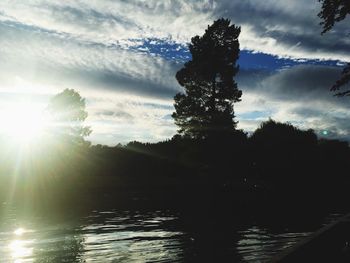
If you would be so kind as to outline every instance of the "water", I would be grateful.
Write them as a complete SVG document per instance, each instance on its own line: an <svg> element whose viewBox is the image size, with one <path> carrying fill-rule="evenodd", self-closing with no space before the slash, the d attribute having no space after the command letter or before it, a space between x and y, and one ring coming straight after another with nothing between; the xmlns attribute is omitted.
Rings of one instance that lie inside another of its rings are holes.
<svg viewBox="0 0 350 263"><path fill-rule="evenodd" d="M0 227L0 262L131 262L202 262L218 256L222 257L220 261L224 263L223 259L233 262L263 262L284 249L291 246L306 236L310 234L310 231L297 231L284 228L273 230L258 224L253 220L249 223L238 227L233 225L229 228L215 225L210 229L203 225L194 230L185 226L179 215L170 211L156 211L150 212L109 210L105 211L94 210L83 215L67 215L63 217L30 215L21 215L14 209L6 209L1 216ZM327 219L324 224L339 216L336 215Z"/></svg>

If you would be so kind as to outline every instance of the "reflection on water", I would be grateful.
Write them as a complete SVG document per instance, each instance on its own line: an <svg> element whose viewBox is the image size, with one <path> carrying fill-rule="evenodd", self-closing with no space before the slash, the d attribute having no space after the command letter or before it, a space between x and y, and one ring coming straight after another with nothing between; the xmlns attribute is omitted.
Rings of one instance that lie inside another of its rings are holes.
<svg viewBox="0 0 350 263"><path fill-rule="evenodd" d="M199 254L205 254L209 251L203 251L203 246L196 244L201 242L193 232L186 231L179 227L179 217L175 214L168 211L145 212L93 211L84 216L67 217L63 220L55 220L51 218L28 216L24 217L17 215L15 211L8 210L1 216L0 225L0 262L141 262L182 262L194 261L205 258ZM209 250L214 250L219 253L229 255L228 250L234 251L230 258L234 262L261 262L290 246L309 234L309 232L281 231L274 233L269 229L255 225L249 225L240 229L232 226L232 231L227 231L226 235L231 235L231 239L221 238L225 244L217 243L214 249L215 241L205 248ZM208 239L212 239L211 234L200 233Z"/></svg>
<svg viewBox="0 0 350 263"><path fill-rule="evenodd" d="M30 240L15 240L11 242L8 247L10 251L12 259L16 260L15 261L15 262L19 262L22 259L28 258L32 256L32 249L33 251L32 245L32 241Z"/></svg>
<svg viewBox="0 0 350 263"><path fill-rule="evenodd" d="M185 234L179 231L166 229L164 225L175 220L173 216L166 216L161 212L144 213L118 212L113 211L105 212L92 211L90 215L64 223L56 222L51 224L42 218L31 218L26 221L13 218L14 214L2 218L0 225L0 246L1 262L117 262L171 262L183 261L183 241Z"/></svg>
<svg viewBox="0 0 350 263"><path fill-rule="evenodd" d="M256 226L253 226L243 231L239 231L242 237L241 240L238 241L237 248L241 255L244 261L249 262L253 262L258 260L258 262L263 262L269 259L277 253L278 253L289 247L290 247L303 238L311 234L307 232L295 233L296 232L275 234L269 233L267 229L260 228Z"/></svg>
<svg viewBox="0 0 350 263"><path fill-rule="evenodd" d="M115 213L108 213L109 216L102 222L98 222L101 215L106 217L106 213L100 213L96 212L87 218L88 224L81 228L83 235L84 254L83 258L89 261L95 261L99 262L108 260L118 262L166 262L172 259L176 261L181 259L181 239L185 233L165 229L164 223L173 221L175 217L161 216L160 212L141 214L133 214L125 212L116 216Z"/></svg>

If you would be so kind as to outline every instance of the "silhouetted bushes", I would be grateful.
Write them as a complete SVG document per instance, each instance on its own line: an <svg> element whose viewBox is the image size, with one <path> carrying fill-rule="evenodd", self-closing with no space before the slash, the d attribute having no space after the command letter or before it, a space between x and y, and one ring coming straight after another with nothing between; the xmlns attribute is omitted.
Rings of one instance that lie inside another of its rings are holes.
<svg viewBox="0 0 350 263"><path fill-rule="evenodd" d="M6 189L20 186L24 189L29 189L38 196L40 191L46 195L55 192L68 196L68 192L82 193L93 198L108 198L109 202L115 202L129 198L149 198L163 202L164 207L173 205L182 206L200 205L207 207L214 199L217 205L228 207L238 203L253 208L278 205L287 207L300 204L330 207L344 203L350 184L348 173L350 153L348 143L336 140L318 139L312 130L301 130L290 124L267 120L249 137L243 132L238 130L233 132L201 139L193 139L177 136L165 141L154 143L131 142L126 145L118 145L114 147L99 145L87 147L73 147L51 144L51 149L40 149L34 154L21 159L21 163L3 147L7 154L2 154L1 178L17 178L17 182L8 179L10 186L2 185L2 195L6 197ZM20 177L27 178L20 183ZM94 182L90 185L83 180ZM61 188L66 184L65 189Z"/></svg>
<svg viewBox="0 0 350 263"><path fill-rule="evenodd" d="M161 142L151 143L131 142L124 146L108 147L99 145L90 147L90 154L96 161L97 167L93 173L100 175L123 176L131 181L146 178L150 184L168 177L175 178L179 185L185 185L193 182L198 185L197 189L189 189L193 192L203 191L198 188L203 187L215 195L219 196L224 192L231 193L234 197L239 191L244 196L248 194L259 202L266 199L259 197L267 197L266 202L291 204L302 201L324 203L333 199L338 201L347 190L350 185L350 181L346 172L349 168L348 160L350 156L348 144L337 140L319 140L313 130L302 130L288 123L281 123L271 120L262 123L260 127L249 137L243 131L238 131L204 139L191 139L176 135L172 139Z"/></svg>

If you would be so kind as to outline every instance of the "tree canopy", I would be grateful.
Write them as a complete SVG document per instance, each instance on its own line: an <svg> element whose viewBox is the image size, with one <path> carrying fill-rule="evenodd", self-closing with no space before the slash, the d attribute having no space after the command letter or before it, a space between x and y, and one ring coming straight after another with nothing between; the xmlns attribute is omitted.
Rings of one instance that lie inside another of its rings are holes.
<svg viewBox="0 0 350 263"><path fill-rule="evenodd" d="M289 123L285 123L277 122L271 119L261 123L260 127L258 127L252 135L251 138L252 141L257 144L265 144L270 147L272 147L274 143L278 147L290 148L301 145L304 146L315 144L317 143L317 137L312 129L305 131L298 128ZM286 144L291 144L287 147Z"/></svg>
<svg viewBox="0 0 350 263"><path fill-rule="evenodd" d="M239 54L239 43L238 39L240 32L240 27L231 24L230 20L226 19L220 19L215 21L212 25L208 27L203 36L196 36L192 38L189 47L192 59L186 63L182 69L177 72L176 77L177 81L184 89L185 93L178 93L174 98L175 111L172 116L179 127L179 133L186 137L195 138L206 138L210 135L225 132L229 132L235 129L237 123L234 119L234 113L233 104L239 101L242 93L237 87L234 77L238 71L238 67L236 64Z"/></svg>
<svg viewBox="0 0 350 263"><path fill-rule="evenodd" d="M79 93L73 89L66 89L59 93L52 98L49 103L47 109L51 116L54 126L54 130L56 135L63 137L67 139L73 143L81 144L85 142L84 138L89 135L91 131L90 127L82 125L88 115L87 111L85 109L86 106L85 99L81 97Z"/></svg>
<svg viewBox="0 0 350 263"><path fill-rule="evenodd" d="M323 20L320 24L323 26L323 32L321 33L325 33L328 31L332 29L336 22L339 22L345 19L348 14L350 14L350 4L349 0L319 0L322 4L322 8L319 14L317 15Z"/></svg>
<svg viewBox="0 0 350 263"><path fill-rule="evenodd" d="M321 24L323 28L322 34L332 29L336 22L340 22L346 18L346 16L350 14L350 0L319 0L322 4L322 9L318 15L322 20ZM336 81L336 83L332 86L331 91L337 91L350 82L350 64L349 62L345 68L344 68L340 79ZM336 96L350 96L350 90L340 92L336 93Z"/></svg>

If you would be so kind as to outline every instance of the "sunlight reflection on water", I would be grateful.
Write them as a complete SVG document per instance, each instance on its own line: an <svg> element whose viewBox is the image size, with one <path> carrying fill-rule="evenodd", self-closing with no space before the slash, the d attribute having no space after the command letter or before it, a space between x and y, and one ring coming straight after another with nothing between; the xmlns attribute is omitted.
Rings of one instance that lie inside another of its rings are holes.
<svg viewBox="0 0 350 263"><path fill-rule="evenodd" d="M11 242L8 247L11 253L11 255L12 259L16 262L22 262L21 258L22 259L25 259L31 256L32 256L32 252L33 250L32 245L33 241L31 240L15 240Z"/></svg>
<svg viewBox="0 0 350 263"><path fill-rule="evenodd" d="M0 220L0 262L14 262L18 263L27 262L182 262L196 259L195 255L204 251L202 246L198 251L198 236L194 236L178 227L178 216L163 211L147 212L92 211L87 217L70 218L55 222L38 218L27 218L27 221L16 218L16 213L10 213ZM226 235L234 235L234 239L228 242L216 244L212 242L207 248L212 249L211 245L217 245L218 249L232 250L235 255L235 261L242 262L262 262L282 250L292 245L310 233L306 232L293 232L271 233L270 230L254 225L238 230L227 231ZM203 237L208 238L205 232Z"/></svg>
<svg viewBox="0 0 350 263"><path fill-rule="evenodd" d="M31 262L39 260L41 262L164 262L170 261L177 262L182 261L182 240L184 232L167 229L162 225L177 218L168 216L161 216L160 212L141 214L135 214L127 212L99 212L95 211L89 216L68 224L51 224L36 222L26 222L26 227L17 227L13 229L13 224L19 224L11 217L1 221L0 225L0 254L3 255L0 262ZM1 246L5 242L7 246Z"/></svg>

